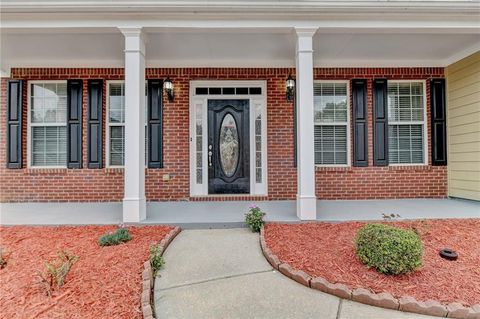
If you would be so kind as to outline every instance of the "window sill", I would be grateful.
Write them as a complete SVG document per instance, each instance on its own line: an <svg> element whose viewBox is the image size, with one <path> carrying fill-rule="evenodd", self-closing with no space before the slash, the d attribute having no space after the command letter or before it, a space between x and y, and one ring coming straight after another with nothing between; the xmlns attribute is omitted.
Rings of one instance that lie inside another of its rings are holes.
<svg viewBox="0 0 480 319"><path fill-rule="evenodd" d="M29 175L40 175L59 174L65 174L68 172L68 168L64 167L49 168L43 167L37 167L39 168L34 167L30 167L25 170L25 173Z"/></svg>
<svg viewBox="0 0 480 319"><path fill-rule="evenodd" d="M346 165L336 166L328 166L316 165L315 170L318 171L348 171L353 169L353 167L351 166Z"/></svg>
<svg viewBox="0 0 480 319"><path fill-rule="evenodd" d="M124 168L122 167L109 167L105 168L105 173L108 175L123 174L124 172Z"/></svg>
<svg viewBox="0 0 480 319"><path fill-rule="evenodd" d="M401 171L410 170L430 170L431 168L431 166L426 164L400 164L398 165L389 165L388 168L390 170L397 170Z"/></svg>

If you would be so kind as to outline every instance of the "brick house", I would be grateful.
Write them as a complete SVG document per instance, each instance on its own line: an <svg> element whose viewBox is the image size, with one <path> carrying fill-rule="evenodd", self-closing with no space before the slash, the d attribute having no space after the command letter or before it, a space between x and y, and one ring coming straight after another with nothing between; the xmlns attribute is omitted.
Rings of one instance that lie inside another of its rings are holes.
<svg viewBox="0 0 480 319"><path fill-rule="evenodd" d="M55 1L35 6L23 1L3 1L2 6L2 67L0 113L0 146L1 202L123 202L124 221L137 222L146 218L146 201L297 200L297 217L306 220L316 218L316 200L354 199L444 198L450 195L479 200L478 144L472 143L453 157L463 153L473 156L472 178L451 192L447 176L456 176L458 169L448 172L447 151L455 137L448 138L447 114L450 102L458 108L473 104L473 125L462 134L478 134L479 98L463 104L458 101L467 96L478 96L479 48L478 1L431 1L427 10L421 1L377 1L374 6L368 1L337 2L300 1L296 4L263 2L243 4L237 1L186 6L159 1L147 1L132 7L127 0L113 6L102 0L94 4L84 1ZM457 91L449 93L448 66L467 57L466 62L456 69L471 69L452 85ZM455 186L466 178L451 181ZM458 90L469 91L459 95Z"/></svg>

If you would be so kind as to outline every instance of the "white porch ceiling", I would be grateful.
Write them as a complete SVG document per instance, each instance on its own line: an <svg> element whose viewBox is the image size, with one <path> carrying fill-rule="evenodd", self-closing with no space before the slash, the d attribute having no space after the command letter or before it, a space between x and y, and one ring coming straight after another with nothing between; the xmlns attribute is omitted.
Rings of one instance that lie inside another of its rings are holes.
<svg viewBox="0 0 480 319"><path fill-rule="evenodd" d="M294 67L295 36L291 29L259 29L255 30L203 29L184 29L147 30L147 48L146 53L147 67L202 67L207 66L230 67ZM314 65L319 66L444 66L480 49L480 34L444 33L408 33L394 32L390 33L366 32L349 32L335 29L335 32L318 32L314 39ZM117 29L52 29L48 30L16 29L2 30L1 45L1 69L7 71L13 67L123 67L124 37Z"/></svg>

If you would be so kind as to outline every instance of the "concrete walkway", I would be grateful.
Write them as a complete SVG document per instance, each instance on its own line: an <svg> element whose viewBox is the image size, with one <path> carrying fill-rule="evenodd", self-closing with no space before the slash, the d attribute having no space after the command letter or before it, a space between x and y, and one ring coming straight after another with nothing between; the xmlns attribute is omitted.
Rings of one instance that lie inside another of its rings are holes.
<svg viewBox="0 0 480 319"><path fill-rule="evenodd" d="M218 229L214 230L184 230L175 239L167 249L164 256L166 263L156 279L154 297L157 318L270 318L274 319L287 318L354 319L379 319L383 318L394 319L433 318L429 317L372 307L345 300L308 288L291 280L273 269L265 259L260 249L258 234L254 234L246 229Z"/></svg>

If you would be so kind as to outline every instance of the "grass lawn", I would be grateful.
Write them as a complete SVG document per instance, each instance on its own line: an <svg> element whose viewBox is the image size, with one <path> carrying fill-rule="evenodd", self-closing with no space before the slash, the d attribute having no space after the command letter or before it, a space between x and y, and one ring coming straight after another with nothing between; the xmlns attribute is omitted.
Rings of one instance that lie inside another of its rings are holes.
<svg viewBox="0 0 480 319"><path fill-rule="evenodd" d="M6 249L10 254L6 267L0 270L0 300L1 318L97 318L141 318L140 303L143 264L149 257L149 248L152 243L158 243L173 228L162 226L127 227L134 238L126 243L115 246L100 247L97 242L99 237L109 231L115 230L116 226L38 227L14 226L16 227L0 227L0 247ZM54 292L50 298L37 284L39 271L44 271L46 262L55 259L59 250L65 250L79 257L69 273L64 286Z"/></svg>
<svg viewBox="0 0 480 319"><path fill-rule="evenodd" d="M302 270L314 277L322 277L333 283L343 283L352 288L367 288L376 293L388 292L397 298L408 295L423 301L432 299L445 303L457 301L470 306L480 302L480 219L439 220L392 222L393 225L404 227L414 227L420 235L424 245L423 266L413 273L397 276L384 275L366 267L355 257L354 238L359 228L366 223L357 222L331 223L281 224L270 223L265 226L265 237L267 245L282 262L290 264L294 268ZM440 257L438 251L443 248L452 248L460 255L457 261L448 261Z"/></svg>

